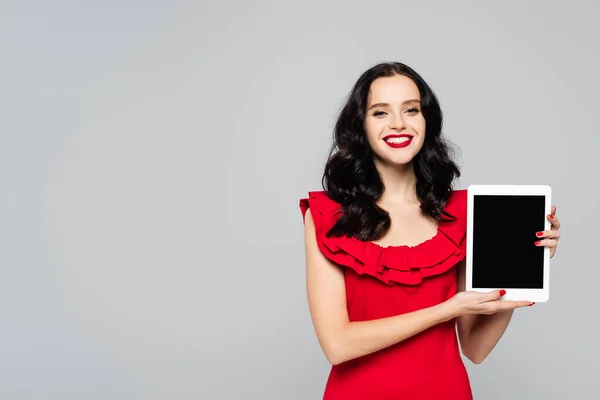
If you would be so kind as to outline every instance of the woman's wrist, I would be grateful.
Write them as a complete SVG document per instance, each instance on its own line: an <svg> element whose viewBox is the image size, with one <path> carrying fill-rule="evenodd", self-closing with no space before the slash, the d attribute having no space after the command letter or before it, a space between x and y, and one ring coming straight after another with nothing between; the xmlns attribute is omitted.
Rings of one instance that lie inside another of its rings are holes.
<svg viewBox="0 0 600 400"><path fill-rule="evenodd" d="M441 319L442 317L442 322L446 322L458 317L460 315L459 311L453 301L450 299L443 302L438 305Z"/></svg>

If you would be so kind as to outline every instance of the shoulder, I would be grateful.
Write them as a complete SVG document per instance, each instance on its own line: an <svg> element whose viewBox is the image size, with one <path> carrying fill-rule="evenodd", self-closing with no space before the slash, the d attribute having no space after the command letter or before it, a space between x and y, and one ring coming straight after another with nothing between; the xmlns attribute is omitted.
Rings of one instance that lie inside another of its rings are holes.
<svg viewBox="0 0 600 400"><path fill-rule="evenodd" d="M458 190L453 190L449 197L444 210L453 216L461 220L466 218L467 214L467 189L460 189Z"/></svg>
<svg viewBox="0 0 600 400"><path fill-rule="evenodd" d="M338 214L342 209L341 205L328 197L327 193L322 190L318 191L309 191L307 196L300 199L299 204L303 218L305 218L307 212L310 208L310 214L314 219L316 213L323 215L330 215L332 216Z"/></svg>
<svg viewBox="0 0 600 400"><path fill-rule="evenodd" d="M452 220L444 220L440 222L439 229L458 246L464 249L466 243L465 238L467 226L467 190L462 189L460 190L454 190L451 194L443 210L455 218Z"/></svg>
<svg viewBox="0 0 600 400"><path fill-rule="evenodd" d="M450 196L449 200L456 202L464 202L464 204L466 204L467 198L467 190L465 189L456 189L458 190L453 190Z"/></svg>

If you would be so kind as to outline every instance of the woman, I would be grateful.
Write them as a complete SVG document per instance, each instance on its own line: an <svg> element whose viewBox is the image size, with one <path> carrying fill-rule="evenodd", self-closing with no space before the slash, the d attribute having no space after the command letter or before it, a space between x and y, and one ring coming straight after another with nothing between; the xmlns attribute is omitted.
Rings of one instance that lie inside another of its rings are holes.
<svg viewBox="0 0 600 400"><path fill-rule="evenodd" d="M505 292L501 290L488 293L464 292L466 240L466 190L452 190L453 181L461 175L442 133L442 113L435 95L424 80L411 68L400 63L383 63L370 68L356 82L335 126L335 142L323 176L324 191L310 192L308 197L300 200L305 226L307 289L310 312L319 342L332 367L324 394L325 400L378 399L472 399L470 384L459 350L474 363L481 363L492 350L509 324L514 309L534 304L527 301L499 301ZM532 232L532 245L549 246L553 257L560 233L554 206L549 217L553 229L544 232L541 239Z"/></svg>

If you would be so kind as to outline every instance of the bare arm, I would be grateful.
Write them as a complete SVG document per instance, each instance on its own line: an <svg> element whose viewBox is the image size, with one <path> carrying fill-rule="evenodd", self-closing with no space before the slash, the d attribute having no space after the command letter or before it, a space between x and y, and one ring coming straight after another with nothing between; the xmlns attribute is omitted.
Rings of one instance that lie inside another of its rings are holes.
<svg viewBox="0 0 600 400"><path fill-rule="evenodd" d="M479 364L483 362L491 352L505 332L513 314L514 309L503 310L491 315L479 314L470 314L457 317L457 327L459 339L463 354L475 364ZM465 291L466 262L463 259L457 266L457 284L459 292Z"/></svg>
<svg viewBox="0 0 600 400"><path fill-rule="evenodd" d="M344 276L342 270L323 255L319 249L316 241L314 223L309 209L305 216L305 239L307 283L307 293L311 316L319 342L328 360L335 365L365 355L372 353L398 343L435 325L453 318L451 310L443 304L404 314L370 321L350 322L347 311Z"/></svg>

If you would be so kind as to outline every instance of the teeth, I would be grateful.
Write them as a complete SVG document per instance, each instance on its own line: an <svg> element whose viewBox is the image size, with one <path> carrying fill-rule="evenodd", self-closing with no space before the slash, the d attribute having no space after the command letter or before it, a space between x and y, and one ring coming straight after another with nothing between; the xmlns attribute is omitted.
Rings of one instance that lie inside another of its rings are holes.
<svg viewBox="0 0 600 400"><path fill-rule="evenodd" d="M385 140L386 142L391 143L395 143L397 144L402 143L412 138L409 137L397 137L393 138L389 138Z"/></svg>

